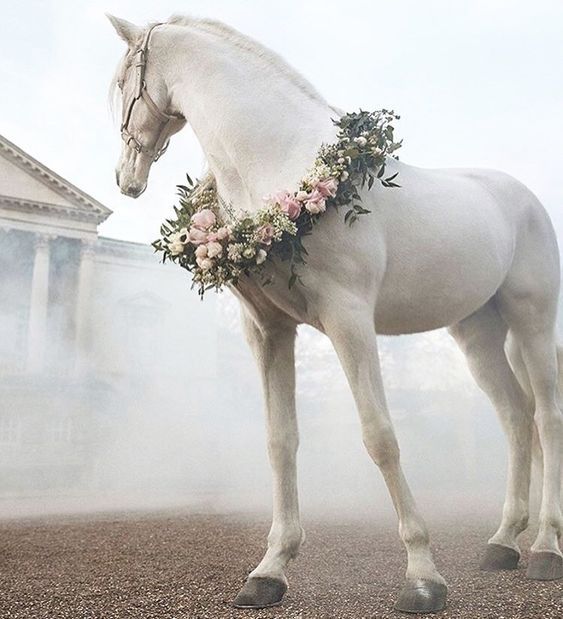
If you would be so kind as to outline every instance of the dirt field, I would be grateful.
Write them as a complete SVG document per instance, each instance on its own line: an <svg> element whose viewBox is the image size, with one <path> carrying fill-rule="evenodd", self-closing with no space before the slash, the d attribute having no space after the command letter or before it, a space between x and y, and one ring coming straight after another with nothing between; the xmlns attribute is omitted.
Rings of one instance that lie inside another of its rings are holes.
<svg viewBox="0 0 563 619"><path fill-rule="evenodd" d="M220 618L381 619L404 616L393 611L393 602L402 583L405 557L393 526L376 527L374 523L330 525L306 521L308 538L301 554L289 569L290 588L283 606L269 611L240 611L229 606L245 577L260 558L269 524L264 520L237 517L176 514L143 516L137 514L25 521L0 523L0 619L91 619L147 619ZM527 581L524 572L484 573L477 569L479 554L493 524L463 527L458 534L454 525L446 527L433 524L433 541L439 567L450 586L449 605L439 618L502 619L563 618L563 582L541 583Z"/></svg>

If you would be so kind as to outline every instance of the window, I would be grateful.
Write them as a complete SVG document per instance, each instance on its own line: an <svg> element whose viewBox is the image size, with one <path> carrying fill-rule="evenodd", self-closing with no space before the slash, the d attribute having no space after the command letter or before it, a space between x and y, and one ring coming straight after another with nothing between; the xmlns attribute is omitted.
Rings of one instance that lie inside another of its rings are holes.
<svg viewBox="0 0 563 619"><path fill-rule="evenodd" d="M68 443L72 441L73 435L73 426L72 419L67 416L63 417L55 418L49 430L52 442L57 443Z"/></svg>
<svg viewBox="0 0 563 619"><path fill-rule="evenodd" d="M20 440L21 428L21 419L14 414L2 414L0 417L0 444L5 445L17 444Z"/></svg>

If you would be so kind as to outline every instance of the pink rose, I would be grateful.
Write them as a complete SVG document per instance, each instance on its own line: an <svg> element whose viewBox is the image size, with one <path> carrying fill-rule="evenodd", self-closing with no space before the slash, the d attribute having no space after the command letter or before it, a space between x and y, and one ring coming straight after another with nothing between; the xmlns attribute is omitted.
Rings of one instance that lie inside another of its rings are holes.
<svg viewBox="0 0 563 619"><path fill-rule="evenodd" d="M217 240L223 240L227 239L230 235L229 229L226 227L222 227L217 230L216 236L217 235Z"/></svg>
<svg viewBox="0 0 563 619"><path fill-rule="evenodd" d="M315 186L314 189L318 190L324 197L334 197L337 191L338 183L334 178L329 177L318 181Z"/></svg>
<svg viewBox="0 0 563 619"><path fill-rule="evenodd" d="M305 203L305 207L308 212L312 214L318 214L326 210L326 203L325 198L321 192L316 188L310 195Z"/></svg>
<svg viewBox="0 0 563 619"><path fill-rule="evenodd" d="M296 199L294 195L286 191L275 194L274 198L276 202L280 207L283 212L292 220L296 220L299 216L301 212L302 206L300 202Z"/></svg>
<svg viewBox="0 0 563 619"><path fill-rule="evenodd" d="M212 242L207 244L207 256L210 258L214 258L220 256L222 253L223 248L221 244L217 242Z"/></svg>
<svg viewBox="0 0 563 619"><path fill-rule="evenodd" d="M191 227L189 231L189 239L191 243L195 245L199 245L203 243L206 243L208 238L208 234L204 231L196 227Z"/></svg>
<svg viewBox="0 0 563 619"><path fill-rule="evenodd" d="M268 224L265 224L257 230L258 239L261 244L266 245L271 245L271 244L275 231L272 225Z"/></svg>
<svg viewBox="0 0 563 619"><path fill-rule="evenodd" d="M216 223L216 217L214 213L209 209L203 209L194 214L191 219L192 225L201 230L207 230Z"/></svg>

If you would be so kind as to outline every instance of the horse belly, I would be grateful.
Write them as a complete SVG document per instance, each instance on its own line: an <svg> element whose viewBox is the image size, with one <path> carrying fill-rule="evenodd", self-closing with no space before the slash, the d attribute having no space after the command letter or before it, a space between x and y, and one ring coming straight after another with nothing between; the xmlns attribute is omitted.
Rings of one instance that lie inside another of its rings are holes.
<svg viewBox="0 0 563 619"><path fill-rule="evenodd" d="M432 201L408 202L401 209L394 206L389 217L383 216L379 223L384 227L387 249L385 273L378 293L375 314L376 329L383 334L397 334L427 331L455 324L481 307L494 295L505 279L513 257L514 238L513 229L494 200L476 187L470 187L465 196L459 192L448 192L440 201L441 195L434 195Z"/></svg>
<svg viewBox="0 0 563 619"><path fill-rule="evenodd" d="M421 290L417 282L405 286L401 294L387 295L384 287L380 292L375 312L375 325L378 333L386 335L394 335L425 332L453 325L470 315L485 304L496 293L504 274L499 273L489 277L484 282L482 278L477 281L462 280L456 283L440 281L429 283L428 288Z"/></svg>

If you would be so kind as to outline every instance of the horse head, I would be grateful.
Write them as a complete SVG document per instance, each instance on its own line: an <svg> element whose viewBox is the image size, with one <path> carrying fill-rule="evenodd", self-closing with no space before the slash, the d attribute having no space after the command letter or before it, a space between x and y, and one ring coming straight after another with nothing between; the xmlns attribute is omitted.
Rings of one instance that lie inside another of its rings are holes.
<svg viewBox="0 0 563 619"><path fill-rule="evenodd" d="M129 48L120 62L112 84L119 91L122 111L121 122L121 135L123 142L121 153L116 169L116 181L122 193L131 197L136 198L142 194L146 187L151 165L165 152L171 136L176 133L184 126L186 121L180 112L175 108L164 78L163 65L157 54L150 54L150 62L147 62L150 50L158 45L154 38L154 33L161 24L153 24L146 31L125 20L107 15L120 38L124 40Z"/></svg>

